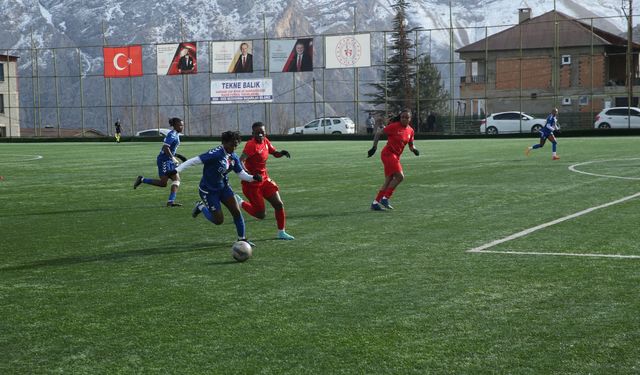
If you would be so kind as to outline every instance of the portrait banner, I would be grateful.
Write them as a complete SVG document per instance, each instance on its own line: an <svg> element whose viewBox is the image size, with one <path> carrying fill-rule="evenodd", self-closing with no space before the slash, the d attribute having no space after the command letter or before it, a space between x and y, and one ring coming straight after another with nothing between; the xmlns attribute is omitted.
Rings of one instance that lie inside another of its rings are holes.
<svg viewBox="0 0 640 375"><path fill-rule="evenodd" d="M177 44L161 44L157 45L157 75L168 75L191 74L197 73L197 42L184 42Z"/></svg>
<svg viewBox="0 0 640 375"><path fill-rule="evenodd" d="M211 104L253 103L273 102L272 78L257 78L255 79L241 79L211 80Z"/></svg>
<svg viewBox="0 0 640 375"><path fill-rule="evenodd" d="M213 73L249 73L253 72L253 60L252 41L228 41L226 42L212 42L211 52L212 70Z"/></svg>
<svg viewBox="0 0 640 375"><path fill-rule="evenodd" d="M370 34L353 34L355 35L332 36L325 37L325 64L327 69L338 68L344 68L367 67L371 66Z"/></svg>
<svg viewBox="0 0 640 375"><path fill-rule="evenodd" d="M269 40L269 72L298 72L313 71L313 38L305 38L301 39Z"/></svg>

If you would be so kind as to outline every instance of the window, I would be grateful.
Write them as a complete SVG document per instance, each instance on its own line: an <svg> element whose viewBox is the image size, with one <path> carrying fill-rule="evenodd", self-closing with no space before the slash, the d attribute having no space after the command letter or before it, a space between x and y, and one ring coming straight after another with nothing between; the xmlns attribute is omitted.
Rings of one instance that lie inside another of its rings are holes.
<svg viewBox="0 0 640 375"><path fill-rule="evenodd" d="M4 81L4 64L2 63L0 63L0 81Z"/></svg>
<svg viewBox="0 0 640 375"><path fill-rule="evenodd" d="M319 124L319 120L315 120L305 126L305 128L317 128Z"/></svg>
<svg viewBox="0 0 640 375"><path fill-rule="evenodd" d="M561 60L561 65L567 65L571 64L571 55L562 55Z"/></svg>
<svg viewBox="0 0 640 375"><path fill-rule="evenodd" d="M4 106L4 95L2 94L0 94L0 113L5 113Z"/></svg>
<svg viewBox="0 0 640 375"><path fill-rule="evenodd" d="M564 97L562 100L562 105L571 105L572 102L570 97Z"/></svg>

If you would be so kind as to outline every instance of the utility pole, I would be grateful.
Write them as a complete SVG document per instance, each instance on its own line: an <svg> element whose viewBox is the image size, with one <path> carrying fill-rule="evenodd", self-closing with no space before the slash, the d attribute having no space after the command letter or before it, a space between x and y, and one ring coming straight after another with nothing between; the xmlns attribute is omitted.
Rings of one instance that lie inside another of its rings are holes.
<svg viewBox="0 0 640 375"><path fill-rule="evenodd" d="M629 0L628 30L627 55L628 83L628 87L629 97L628 102L629 107L634 106L633 99L633 86L635 82L635 70L632 63L633 59L633 54L632 56L633 48L633 0Z"/></svg>

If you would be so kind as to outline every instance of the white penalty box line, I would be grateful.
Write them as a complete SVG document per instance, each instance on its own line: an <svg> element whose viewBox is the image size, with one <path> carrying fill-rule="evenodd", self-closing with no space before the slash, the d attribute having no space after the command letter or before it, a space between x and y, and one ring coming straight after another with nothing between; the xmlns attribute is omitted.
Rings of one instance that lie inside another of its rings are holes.
<svg viewBox="0 0 640 375"><path fill-rule="evenodd" d="M640 197L640 192L611 202L583 210L567 216L521 231L511 235L474 248L466 251L472 253L495 253L506 254L529 255L567 256L594 257L621 258L640 259L640 255L599 254L585 253L566 253L544 252L529 252L507 251L486 250L495 246L527 235L534 232L560 223L592 212L604 208L625 202L635 198Z"/></svg>

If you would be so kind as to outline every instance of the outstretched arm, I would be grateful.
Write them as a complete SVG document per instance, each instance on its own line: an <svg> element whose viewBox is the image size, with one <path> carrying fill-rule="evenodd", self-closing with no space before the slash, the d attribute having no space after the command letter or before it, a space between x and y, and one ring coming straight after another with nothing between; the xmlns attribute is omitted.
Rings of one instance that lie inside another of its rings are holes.
<svg viewBox="0 0 640 375"><path fill-rule="evenodd" d="M384 127L380 126L375 133L372 146L368 151L368 157L370 157L374 155L377 149L377 145L380 137L383 131Z"/></svg>
<svg viewBox="0 0 640 375"><path fill-rule="evenodd" d="M199 156L197 156L190 159L179 165L176 169L177 172L180 173L185 169L195 165L198 165L203 163Z"/></svg>

